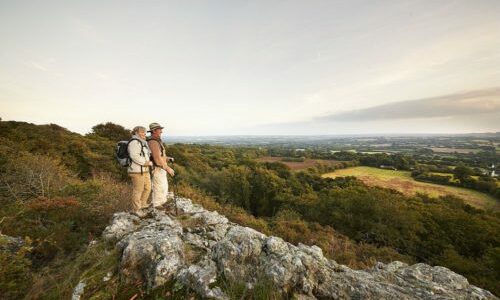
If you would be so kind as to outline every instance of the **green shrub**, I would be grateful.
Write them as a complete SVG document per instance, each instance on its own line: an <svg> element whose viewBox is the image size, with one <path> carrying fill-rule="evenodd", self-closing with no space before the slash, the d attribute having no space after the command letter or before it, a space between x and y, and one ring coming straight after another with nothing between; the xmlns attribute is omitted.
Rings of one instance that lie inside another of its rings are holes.
<svg viewBox="0 0 500 300"><path fill-rule="evenodd" d="M30 251L29 240L27 240L25 245L21 247L17 250L12 252L8 251L0 251L0 294L3 299L19 299L23 297L32 283L32 274L30 269L31 263L27 256ZM0 247L7 243L0 235Z"/></svg>

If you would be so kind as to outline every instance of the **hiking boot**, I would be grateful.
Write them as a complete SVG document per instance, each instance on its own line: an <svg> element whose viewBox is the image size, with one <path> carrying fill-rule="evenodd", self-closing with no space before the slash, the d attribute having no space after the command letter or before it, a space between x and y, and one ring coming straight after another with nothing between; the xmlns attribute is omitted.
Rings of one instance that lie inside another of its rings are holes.
<svg viewBox="0 0 500 300"><path fill-rule="evenodd" d="M146 213L141 210L139 210L131 212L131 214L136 216L140 218L142 218L146 216L148 214Z"/></svg>
<svg viewBox="0 0 500 300"><path fill-rule="evenodd" d="M160 211L164 213L167 213L167 209L165 207L161 206L156 206L158 207L154 207L155 210Z"/></svg>

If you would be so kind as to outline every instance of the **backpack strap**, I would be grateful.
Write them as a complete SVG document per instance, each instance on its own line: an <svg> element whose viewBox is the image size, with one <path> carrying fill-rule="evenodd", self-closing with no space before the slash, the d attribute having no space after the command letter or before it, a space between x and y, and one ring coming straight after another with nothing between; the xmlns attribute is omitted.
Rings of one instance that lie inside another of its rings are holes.
<svg viewBox="0 0 500 300"><path fill-rule="evenodd" d="M161 151L161 155L163 158L165 150L165 149L162 142L158 139L152 139L154 140L160 145Z"/></svg>
<svg viewBox="0 0 500 300"><path fill-rule="evenodd" d="M134 140L140 143L141 147L141 156L145 157L144 148L146 147L142 142L142 141L136 138L133 138L129 140L127 144L127 148L128 150L128 145ZM130 165L132 161L133 162L140 166L141 170L141 175L143 175L143 165L140 164L134 161L133 160L129 155L130 162L129 166Z"/></svg>
<svg viewBox="0 0 500 300"><path fill-rule="evenodd" d="M160 156L163 157L164 155L165 149L163 145L163 144L160 139L151 138L147 141L152 140L156 141L159 145L161 149L161 152ZM156 167L160 166L156 164L152 156L152 154L151 153L150 159L153 163L154 168L155 167Z"/></svg>

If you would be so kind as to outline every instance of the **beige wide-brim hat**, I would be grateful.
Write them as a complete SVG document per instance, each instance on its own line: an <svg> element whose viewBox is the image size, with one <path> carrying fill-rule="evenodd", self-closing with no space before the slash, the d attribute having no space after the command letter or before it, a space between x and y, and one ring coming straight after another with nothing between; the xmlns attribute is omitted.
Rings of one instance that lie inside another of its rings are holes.
<svg viewBox="0 0 500 300"><path fill-rule="evenodd" d="M163 127L158 123L154 122L156 123L151 123L149 126L150 130L149 131L151 132L155 130L156 129L161 129L165 128Z"/></svg>

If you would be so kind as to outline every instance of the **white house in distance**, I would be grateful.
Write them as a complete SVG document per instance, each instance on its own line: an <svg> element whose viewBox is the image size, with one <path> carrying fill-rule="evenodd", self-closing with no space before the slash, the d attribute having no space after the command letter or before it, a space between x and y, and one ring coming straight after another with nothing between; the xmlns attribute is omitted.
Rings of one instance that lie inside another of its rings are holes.
<svg viewBox="0 0 500 300"><path fill-rule="evenodd" d="M397 170L397 168L391 165L380 165L379 168L384 169L393 170Z"/></svg>

